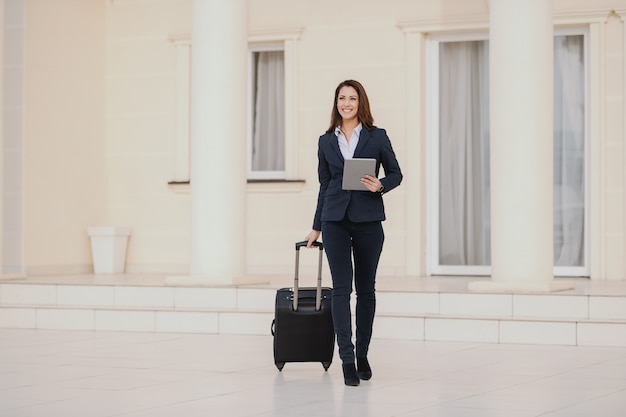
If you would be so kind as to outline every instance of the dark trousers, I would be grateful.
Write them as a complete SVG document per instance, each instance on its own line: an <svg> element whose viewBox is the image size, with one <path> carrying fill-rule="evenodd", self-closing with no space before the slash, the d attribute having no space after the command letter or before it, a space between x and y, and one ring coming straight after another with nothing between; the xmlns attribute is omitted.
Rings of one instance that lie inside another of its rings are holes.
<svg viewBox="0 0 626 417"><path fill-rule="evenodd" d="M384 241L384 232L380 221L358 223L350 221L347 217L340 222L322 222L323 242L331 273L333 286L332 295L332 310L333 320L340 357L343 363L355 363L355 350L352 341L352 325L350 299L352 288L353 276L356 293L356 357L367 357L371 337L376 305L375 290L375 281L377 268Z"/></svg>

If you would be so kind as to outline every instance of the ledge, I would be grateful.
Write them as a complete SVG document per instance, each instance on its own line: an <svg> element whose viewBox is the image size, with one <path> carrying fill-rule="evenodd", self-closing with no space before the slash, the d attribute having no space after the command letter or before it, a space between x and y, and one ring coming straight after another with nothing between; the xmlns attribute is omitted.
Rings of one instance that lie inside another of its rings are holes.
<svg viewBox="0 0 626 417"><path fill-rule="evenodd" d="M254 179L248 181L247 189L249 193L296 193L301 192L305 184L305 180L286 180L268 179L266 180Z"/></svg>
<svg viewBox="0 0 626 417"><path fill-rule="evenodd" d="M488 31L490 15L475 15L473 16L467 16L435 17L410 21L398 21L396 26L406 33L422 33L464 31ZM615 16L624 20L624 16L626 9L614 9L608 10L604 8L591 8L593 9L573 10L556 10L553 14L553 22L554 26L572 25L585 25L593 23L606 23L610 16Z"/></svg>
<svg viewBox="0 0 626 417"><path fill-rule="evenodd" d="M176 193L179 194L189 194L190 192L190 182L188 181L171 181L169 182L168 183L168 187Z"/></svg>
<svg viewBox="0 0 626 417"><path fill-rule="evenodd" d="M258 192L262 193L269 192L278 192L282 193L289 192L300 192L305 185L306 181L302 179L289 180L283 179L249 179L247 182L247 190L250 192ZM176 193L181 194L190 194L190 181L168 181L168 187Z"/></svg>

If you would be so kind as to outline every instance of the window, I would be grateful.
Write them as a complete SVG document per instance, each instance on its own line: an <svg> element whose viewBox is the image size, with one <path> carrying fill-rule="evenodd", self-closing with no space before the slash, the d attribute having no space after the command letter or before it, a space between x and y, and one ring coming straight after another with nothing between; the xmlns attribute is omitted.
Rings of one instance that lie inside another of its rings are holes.
<svg viewBox="0 0 626 417"><path fill-rule="evenodd" d="M586 229L585 225L586 165L586 140L585 57L585 36L579 34L555 36L554 53L554 72L555 76L554 89L554 243L555 267L581 267L585 267ZM576 268L572 272L576 275Z"/></svg>
<svg viewBox="0 0 626 417"><path fill-rule="evenodd" d="M431 212L433 216L431 272L437 274L489 275L490 271L490 228L489 117L489 77L488 42L485 35L473 35L473 38L458 39L442 37L429 42L430 73L428 83L432 114L429 123L433 126L429 133L431 143L432 179ZM554 53L554 253L555 275L588 275L587 259L586 194L586 152L587 122L585 33L580 32L555 32Z"/></svg>
<svg viewBox="0 0 626 417"><path fill-rule="evenodd" d="M248 150L248 179L285 179L285 64L284 53L281 46L267 45L253 47L250 52L250 88Z"/></svg>
<svg viewBox="0 0 626 417"><path fill-rule="evenodd" d="M297 77L296 61L298 42L301 28L277 32L252 33L249 40L248 139L248 179L273 180L292 180L297 183L297 143L296 139L297 121L295 110ZM176 131L171 185L175 192L189 193L190 116L191 62L191 40L189 36L172 36L170 40L176 48L177 58L176 78L178 95L177 100Z"/></svg>
<svg viewBox="0 0 626 417"><path fill-rule="evenodd" d="M489 115L488 41L466 41L461 42L444 42L439 44L440 77L439 84L439 265L490 265L489 190Z"/></svg>

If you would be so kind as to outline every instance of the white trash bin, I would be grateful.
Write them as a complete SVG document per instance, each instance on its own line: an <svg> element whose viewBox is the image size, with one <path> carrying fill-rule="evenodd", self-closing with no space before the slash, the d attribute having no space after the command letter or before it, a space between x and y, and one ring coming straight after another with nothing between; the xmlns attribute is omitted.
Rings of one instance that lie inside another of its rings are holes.
<svg viewBox="0 0 626 417"><path fill-rule="evenodd" d="M94 269L94 273L98 274L105 273L123 273L125 268L127 244L131 231L130 227L99 226L101 227L88 227L88 235L90 236Z"/></svg>

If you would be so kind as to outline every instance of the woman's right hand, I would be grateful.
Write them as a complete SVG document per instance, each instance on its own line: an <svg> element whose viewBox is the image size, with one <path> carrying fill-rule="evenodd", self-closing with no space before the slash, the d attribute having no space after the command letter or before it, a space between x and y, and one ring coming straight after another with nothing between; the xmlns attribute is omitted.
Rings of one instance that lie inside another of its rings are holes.
<svg viewBox="0 0 626 417"><path fill-rule="evenodd" d="M311 230L307 236L306 235L305 239L308 243L307 244L307 248L312 248L313 243L318 239L321 233L320 231L315 230Z"/></svg>

